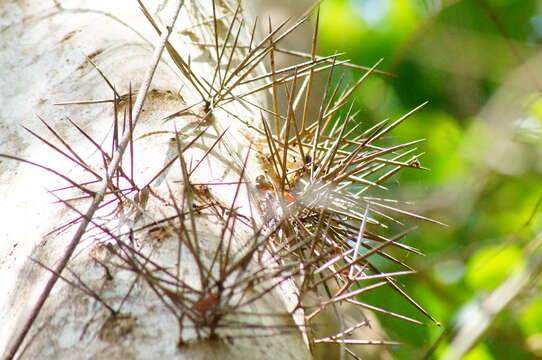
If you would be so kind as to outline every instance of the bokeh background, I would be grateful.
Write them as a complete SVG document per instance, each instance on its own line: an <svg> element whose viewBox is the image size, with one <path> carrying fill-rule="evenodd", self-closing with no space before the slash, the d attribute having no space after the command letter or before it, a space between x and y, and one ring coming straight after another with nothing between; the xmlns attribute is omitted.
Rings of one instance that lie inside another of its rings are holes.
<svg viewBox="0 0 542 360"><path fill-rule="evenodd" d="M428 255L421 257L410 256L404 260L420 271L418 275L401 278L401 284L415 300L443 324L440 328L430 322L424 327L386 316L378 316L390 339L401 341L404 345L391 348L391 355L398 359L440 358L449 350L458 332L484 308L484 300L499 289L498 298L504 293L511 298L498 313L465 359L542 359L542 297L539 262L542 255L537 237L542 229L542 145L541 141L542 109L542 0L325 0L321 6L318 51L322 56L344 51L353 63L369 66L384 58L379 68L395 76L372 75L355 94L362 121L372 124L385 118L395 119L426 101L430 102L393 132L394 142L427 139L419 148L425 154L420 163L430 171L407 169L387 185L392 189L385 196L414 203L411 209L449 224L447 228L431 224L421 224L407 241ZM399 296L387 296L375 291L364 298L386 309L424 320L420 313ZM362 72L345 70L346 80L356 80ZM523 274L527 280L511 290L508 286Z"/></svg>

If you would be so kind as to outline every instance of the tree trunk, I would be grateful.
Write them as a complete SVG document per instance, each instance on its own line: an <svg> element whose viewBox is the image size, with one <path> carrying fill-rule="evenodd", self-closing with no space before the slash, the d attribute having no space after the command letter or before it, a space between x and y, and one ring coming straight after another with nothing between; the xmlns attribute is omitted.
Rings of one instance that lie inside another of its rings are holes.
<svg viewBox="0 0 542 360"><path fill-rule="evenodd" d="M0 158L1 242L0 348L6 358L134 359L157 358L210 359L214 358L299 359L310 358L291 275L297 269L277 263L270 238L272 229L256 179L266 171L261 162L261 110L248 104L266 104L262 92L240 98L218 89L237 66L245 72L253 65L241 63L250 50L239 46L230 60L231 47L219 46L227 39L249 47L253 20L231 1L217 1L185 2L153 79L138 119L137 107L147 70L175 12L179 1L145 2L150 16L157 22L155 30L134 1L96 1L46 2L8 0L0 3L2 48L0 54L2 67L0 152L9 155ZM258 81L235 86L235 94L242 94L265 83ZM265 71L260 63L251 70L250 78ZM91 218L87 215L94 199L99 206ZM43 308L35 307L45 290L47 296ZM42 167L15 160L9 156L30 160ZM116 152L122 155L119 166L114 166ZM249 26L237 34L241 20ZM104 200L97 201L104 184ZM45 284L54 284L49 295ZM218 56L221 66L215 71ZM77 245L71 255L70 245Z"/></svg>

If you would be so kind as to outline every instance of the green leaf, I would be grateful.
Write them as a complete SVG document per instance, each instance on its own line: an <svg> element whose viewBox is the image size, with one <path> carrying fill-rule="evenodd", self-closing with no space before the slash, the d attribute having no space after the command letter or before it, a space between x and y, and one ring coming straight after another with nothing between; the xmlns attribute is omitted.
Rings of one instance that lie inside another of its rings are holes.
<svg viewBox="0 0 542 360"><path fill-rule="evenodd" d="M524 265L522 261L522 253L520 249L514 246L504 248L498 245L481 248L475 253L469 261L467 266L466 283L474 289L479 289L492 290L496 288L515 270L520 270Z"/></svg>

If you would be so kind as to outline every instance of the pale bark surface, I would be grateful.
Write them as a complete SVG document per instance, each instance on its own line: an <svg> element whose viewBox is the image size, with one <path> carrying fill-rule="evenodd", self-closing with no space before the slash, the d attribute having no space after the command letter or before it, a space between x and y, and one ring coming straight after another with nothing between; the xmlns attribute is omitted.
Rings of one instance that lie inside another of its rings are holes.
<svg viewBox="0 0 542 360"><path fill-rule="evenodd" d="M0 89L0 153L13 155L42 164L81 182L93 178L22 128L27 127L48 139L54 139L36 115L44 119L97 173L104 174L104 168L100 154L65 118L70 118L105 148L110 149L114 117L111 103L65 106L53 106L56 102L112 99L112 91L87 59L91 58L121 94L127 94L130 83L137 90L158 37L133 1L110 1L64 1L62 10L49 1L3 1L0 5L0 57L2 85ZM215 358L294 359L309 358L309 352L289 313L295 303L286 294L294 292L287 282L242 310L253 313L282 314L277 316L232 315L231 321L238 320L265 327L218 330L220 341L198 340L194 328L185 328L182 336L186 344L178 348L180 337L179 323L149 285L132 271L114 266L115 260L108 248L113 242L102 230L91 225L64 275L77 283L71 271L116 310L122 302L120 314L112 323L109 311L92 297L59 280L23 345L29 347L21 358L120 359L211 359ZM258 202L253 194L254 180L261 172L255 151L249 154L246 169L242 170L252 136L247 126L222 110L201 124L201 106L166 123L164 117L197 100L197 96L169 60L159 65L141 118L134 131L134 180L141 188L176 154L177 146L174 131L178 129L182 147L196 137L205 125L210 127L184 154L184 159L192 168L227 128L226 134L189 179L194 183L245 182L235 202L235 212L261 225ZM0 157L0 287L0 350L5 351L21 328L50 274L31 259L53 268L73 234L77 225L50 232L79 216L62 204L54 204L57 198L47 191L68 185L62 179L42 169ZM170 193L180 202L183 197L183 176L177 163L151 183L153 194L145 201L126 202L121 212L113 206L101 209L95 217L112 233L122 233L176 213ZM197 72L211 74L214 69L210 50L189 45L190 41L212 42L212 25L194 26L209 18L211 1L206 1L197 8L187 3L172 35L172 43ZM197 288L202 280L197 266L186 250L180 256L174 229L165 227L161 236L146 230L133 235L133 246L164 268L179 270L187 281ZM219 205L201 210L195 224L186 225L190 231L197 230L203 262L210 263L222 231L224 218L213 209L230 209L237 185L209 185L209 200ZM232 253L240 254L254 236L249 220L236 225ZM236 103L230 109L249 124L255 124L260 114ZM155 2L148 2L150 12L168 21L176 2L170 0L160 12ZM217 1L218 14L231 15L236 6ZM54 193L66 199L81 193L73 189ZM88 201L73 201L72 205L85 212ZM260 260L272 267L273 261L263 253ZM110 264L111 280L101 262ZM200 28L206 28L207 38L201 38ZM264 101L254 96L250 101ZM249 266L262 266L253 261ZM196 201L195 206L207 205Z"/></svg>

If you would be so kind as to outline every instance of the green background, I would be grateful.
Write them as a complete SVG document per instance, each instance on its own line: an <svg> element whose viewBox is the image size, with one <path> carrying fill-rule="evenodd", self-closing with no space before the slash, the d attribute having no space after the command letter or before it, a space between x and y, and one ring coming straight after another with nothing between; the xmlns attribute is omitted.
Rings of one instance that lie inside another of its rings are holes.
<svg viewBox="0 0 542 360"><path fill-rule="evenodd" d="M419 149L426 153L420 162L431 171L406 169L386 185L392 188L386 196L414 202L419 213L447 223L449 228L424 223L406 242L422 250L428 256L422 257L409 256L405 261L419 270L419 274L401 278L401 286L444 325L438 328L398 296L383 296L382 292L375 292L363 298L375 305L425 321L426 327L379 315L390 339L401 341L403 345L391 348L392 355L399 359L440 358L453 339L455 326L473 305L496 289L513 273L525 269L530 253L529 246L541 230L542 220L538 206L542 195L541 160L542 90L542 1L526 0L470 0L466 1L408 0L325 0L321 6L318 51L322 56L344 51L353 63L370 67L383 57L380 69L393 73L395 77L372 75L354 95L361 110L359 118L369 125L385 118L395 119L424 102L428 104L393 132L395 142L425 138ZM472 359L527 359L542 358L542 298L540 278L523 290L497 318L466 358ZM358 71L346 71L348 79L354 80L363 74Z"/></svg>

